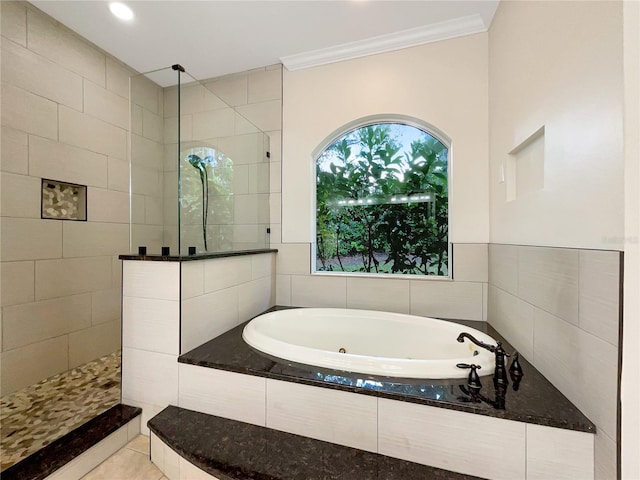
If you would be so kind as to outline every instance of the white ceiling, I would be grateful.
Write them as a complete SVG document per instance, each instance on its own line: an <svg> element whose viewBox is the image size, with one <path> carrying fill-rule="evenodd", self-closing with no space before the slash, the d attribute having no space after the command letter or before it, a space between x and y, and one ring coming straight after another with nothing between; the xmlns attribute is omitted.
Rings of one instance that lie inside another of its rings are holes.
<svg viewBox="0 0 640 480"><path fill-rule="evenodd" d="M31 0L34 5L138 71L145 72L181 63L194 78L205 79L282 62L290 69L301 68L487 30L500 0L423 0L419 1L397 0L338 0L274 0L252 1L238 0L192 1L188 0L160 1L124 1L136 13L133 22L123 22L111 15L106 1Z"/></svg>

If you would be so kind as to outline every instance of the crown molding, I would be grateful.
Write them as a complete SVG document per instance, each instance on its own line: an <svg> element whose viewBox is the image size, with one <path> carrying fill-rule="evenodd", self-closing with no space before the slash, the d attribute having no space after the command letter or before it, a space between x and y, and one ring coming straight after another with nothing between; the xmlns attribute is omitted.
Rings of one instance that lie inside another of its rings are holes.
<svg viewBox="0 0 640 480"><path fill-rule="evenodd" d="M332 47L281 57L281 61L288 70L293 71L356 58L435 42L488 31L487 27L479 14L475 14L455 19L370 38L363 40L347 43Z"/></svg>

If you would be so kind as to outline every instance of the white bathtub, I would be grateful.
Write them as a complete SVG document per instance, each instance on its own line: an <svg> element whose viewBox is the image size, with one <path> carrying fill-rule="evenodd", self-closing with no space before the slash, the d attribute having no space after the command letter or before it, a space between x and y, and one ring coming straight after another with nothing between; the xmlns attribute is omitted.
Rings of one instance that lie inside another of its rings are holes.
<svg viewBox="0 0 640 480"><path fill-rule="evenodd" d="M494 339L478 330L454 323L430 318L401 314L362 310L322 308L300 308L270 312L257 317L247 324L243 331L243 338L250 346L271 356L298 363L345 371L392 377L433 379L466 378L470 370L457 368L456 363L473 363L481 366L480 375L492 374L494 369L494 355L466 340L462 343L456 342L460 332L467 332L483 342L495 345Z"/></svg>

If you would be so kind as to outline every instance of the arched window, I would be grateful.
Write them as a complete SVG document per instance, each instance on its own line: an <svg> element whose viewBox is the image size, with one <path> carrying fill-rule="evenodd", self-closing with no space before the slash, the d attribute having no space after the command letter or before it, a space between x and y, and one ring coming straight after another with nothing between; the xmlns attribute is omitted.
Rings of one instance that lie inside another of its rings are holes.
<svg viewBox="0 0 640 480"><path fill-rule="evenodd" d="M444 137L416 122L392 121L359 123L356 129L352 126L333 136L333 140L316 156L316 271L448 276L449 247L448 236L448 144Z"/></svg>

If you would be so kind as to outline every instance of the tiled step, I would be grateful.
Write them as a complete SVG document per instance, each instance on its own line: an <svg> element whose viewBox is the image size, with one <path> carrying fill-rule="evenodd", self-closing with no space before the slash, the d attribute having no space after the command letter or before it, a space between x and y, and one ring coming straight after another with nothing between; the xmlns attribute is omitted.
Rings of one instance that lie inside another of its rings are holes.
<svg viewBox="0 0 640 480"><path fill-rule="evenodd" d="M142 409L120 404L113 407L96 417L3 471L0 475L3 480L50 480L79 478L88 472L140 433L140 411Z"/></svg>
<svg viewBox="0 0 640 480"><path fill-rule="evenodd" d="M202 479L235 480L376 480L380 479L391 480L427 479L470 480L479 478L419 464L339 445L193 411L170 405L148 422L151 433L151 459L170 480Z"/></svg>

